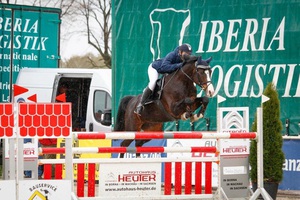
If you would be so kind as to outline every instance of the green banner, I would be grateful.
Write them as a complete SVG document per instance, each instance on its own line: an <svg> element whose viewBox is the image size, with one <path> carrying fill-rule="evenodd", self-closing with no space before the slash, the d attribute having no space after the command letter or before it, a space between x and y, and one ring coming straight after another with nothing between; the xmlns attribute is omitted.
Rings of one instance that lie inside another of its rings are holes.
<svg viewBox="0 0 300 200"><path fill-rule="evenodd" d="M281 104L281 117L283 124L283 135L285 131L285 121L289 119L290 135L297 135L300 131L298 124L300 120L300 43L299 37L300 33L300 0L280 0L274 1L270 0L256 1L251 0L239 1L187 1L175 0L171 1L135 0L130 1L122 0L112 0L113 14L113 33L112 37L113 55L113 79L114 116L121 98L127 95L136 95L141 93L148 83L147 67L155 59L163 57L177 46L183 43L191 43L194 55L200 55L204 58L213 57L211 64L213 71L213 82L216 93L210 100L205 118L210 118L210 130L216 130L216 107L249 107L250 113L250 123L252 123L257 107L261 106L261 96L264 89L269 82L273 82L278 90ZM195 130L206 130L206 121L203 119L195 123ZM189 122L180 121L180 130L190 130ZM217 95L221 95L228 100L217 105ZM165 130L174 130L174 123L166 123Z"/></svg>
<svg viewBox="0 0 300 200"><path fill-rule="evenodd" d="M59 65L59 51L60 17L60 9L35 7L4 4L0 4L0 74L1 72L0 80L1 102L10 102L10 93L12 85L16 80L19 71L23 68L57 68Z"/></svg>

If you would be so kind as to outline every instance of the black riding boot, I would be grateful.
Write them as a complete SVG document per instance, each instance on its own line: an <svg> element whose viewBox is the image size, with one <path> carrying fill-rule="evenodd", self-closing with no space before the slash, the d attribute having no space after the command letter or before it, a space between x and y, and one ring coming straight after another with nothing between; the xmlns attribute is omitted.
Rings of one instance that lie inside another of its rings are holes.
<svg viewBox="0 0 300 200"><path fill-rule="evenodd" d="M152 90L148 87L146 87L143 92L140 103L138 105L135 111L136 114L141 115L141 110L142 112L145 103L147 99L151 96L152 92Z"/></svg>

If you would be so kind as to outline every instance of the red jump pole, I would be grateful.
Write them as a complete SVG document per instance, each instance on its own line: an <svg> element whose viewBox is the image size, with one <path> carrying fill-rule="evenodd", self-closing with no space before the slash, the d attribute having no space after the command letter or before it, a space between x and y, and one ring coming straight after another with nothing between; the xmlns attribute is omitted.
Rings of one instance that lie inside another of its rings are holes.
<svg viewBox="0 0 300 200"><path fill-rule="evenodd" d="M171 162L167 162L165 163L164 164L165 168L164 169L164 195L171 195L172 187L171 183L172 177L172 164Z"/></svg>
<svg viewBox="0 0 300 200"><path fill-rule="evenodd" d="M212 194L212 162L206 162L205 165L205 194Z"/></svg>
<svg viewBox="0 0 300 200"><path fill-rule="evenodd" d="M95 178L96 164L94 163L89 163L88 166L88 197L95 197Z"/></svg>
<svg viewBox="0 0 300 200"><path fill-rule="evenodd" d="M132 139L136 140L151 139L203 139L201 138L210 139L237 139L241 138L250 139L255 139L257 136L256 132L251 132L245 133L247 132L227 133L221 133L201 132L190 131L188 132L114 132L106 133L102 132L96 133L74 133L75 138L80 139Z"/></svg>
<svg viewBox="0 0 300 200"><path fill-rule="evenodd" d="M186 162L185 165L185 194L191 194L192 190L192 162Z"/></svg>
<svg viewBox="0 0 300 200"><path fill-rule="evenodd" d="M154 146L150 147L83 147L73 148L73 152L76 153L166 153L183 152L190 153L199 152L212 153L216 153L217 150L216 147L163 147ZM65 152L65 148L40 148L41 153L44 154L64 154Z"/></svg>
<svg viewBox="0 0 300 200"><path fill-rule="evenodd" d="M84 183L85 179L84 181L85 164L81 163L78 163L77 166L77 196L80 197L84 197Z"/></svg>
<svg viewBox="0 0 300 200"><path fill-rule="evenodd" d="M202 162L195 162L195 194L202 194Z"/></svg>
<svg viewBox="0 0 300 200"><path fill-rule="evenodd" d="M182 192L182 163L180 162L175 162L175 195L180 195Z"/></svg>

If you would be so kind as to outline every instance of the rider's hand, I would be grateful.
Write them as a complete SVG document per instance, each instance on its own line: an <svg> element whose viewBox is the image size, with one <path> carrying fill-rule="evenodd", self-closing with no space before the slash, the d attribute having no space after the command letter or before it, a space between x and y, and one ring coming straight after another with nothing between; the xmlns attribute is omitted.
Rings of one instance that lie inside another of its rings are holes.
<svg viewBox="0 0 300 200"><path fill-rule="evenodd" d="M183 67L186 63L185 59L181 64L181 67Z"/></svg>

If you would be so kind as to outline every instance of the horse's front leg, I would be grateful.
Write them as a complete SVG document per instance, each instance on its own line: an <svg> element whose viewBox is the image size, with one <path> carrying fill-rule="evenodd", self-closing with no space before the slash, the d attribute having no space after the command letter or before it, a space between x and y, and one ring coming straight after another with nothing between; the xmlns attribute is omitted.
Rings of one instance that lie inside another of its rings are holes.
<svg viewBox="0 0 300 200"><path fill-rule="evenodd" d="M191 105L193 105L195 100L195 98L191 97L187 97L183 99L179 102L178 101L176 105L175 103L174 109L174 113L177 115L179 115L181 116L181 120L185 120L189 119L192 115L193 111ZM182 113L183 112L185 113ZM183 114L180 114L181 113Z"/></svg>
<svg viewBox="0 0 300 200"><path fill-rule="evenodd" d="M190 122L194 122L204 117L204 114L206 110L207 106L209 102L209 98L205 96L203 97L196 98L195 102L193 106L193 110L195 110L199 108L201 105L201 107L198 113L191 116L190 120L192 121Z"/></svg>
<svg viewBox="0 0 300 200"><path fill-rule="evenodd" d="M185 112L190 106L193 102L194 101L190 98L186 98L184 99L183 99L172 104L171 112L176 116L180 116L182 120L187 120L190 116L191 113Z"/></svg>

